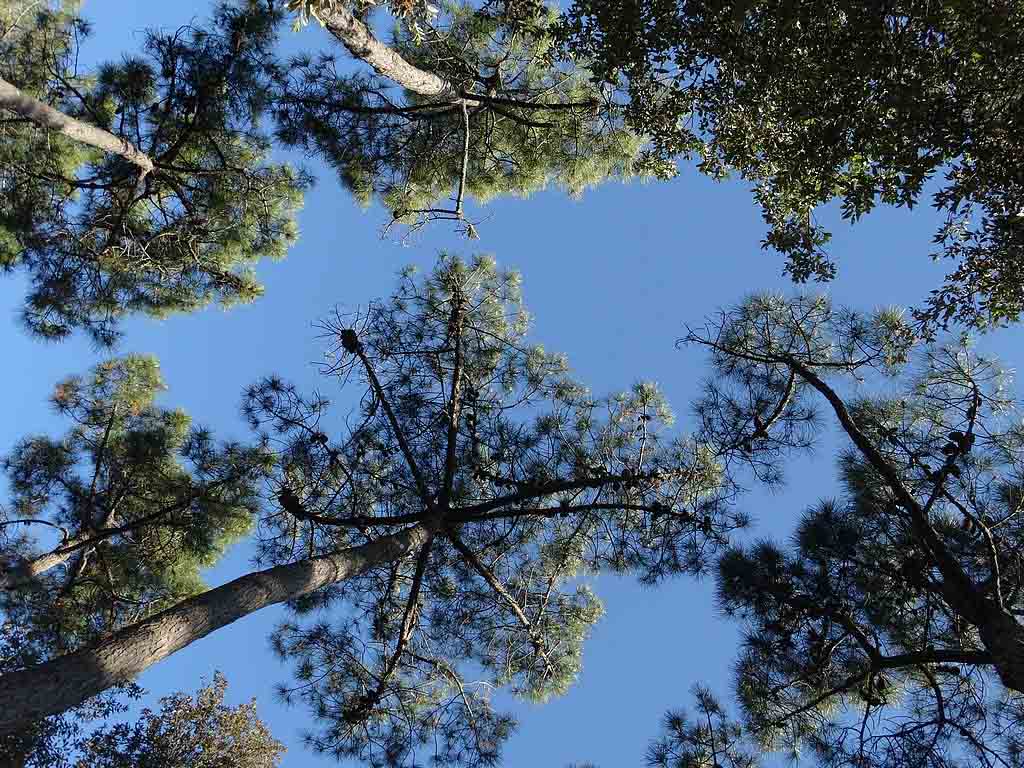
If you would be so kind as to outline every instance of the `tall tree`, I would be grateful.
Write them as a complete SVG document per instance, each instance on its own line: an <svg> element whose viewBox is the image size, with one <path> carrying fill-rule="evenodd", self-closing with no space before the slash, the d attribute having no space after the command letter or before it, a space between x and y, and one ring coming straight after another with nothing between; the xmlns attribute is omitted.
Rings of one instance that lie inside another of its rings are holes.
<svg viewBox="0 0 1024 768"><path fill-rule="evenodd" d="M666 173L668 168L642 153L642 141L622 124L619 112L600 89L590 84L585 68L554 57L552 30L558 15L539 4L495 2L478 7L445 2L440 9L421 2L391 2L390 7L400 23L390 44L379 39L361 16L335 0L305 0L288 5L314 17L365 67L354 72L331 56L298 56L288 64L275 107L281 141L323 157L364 205L376 196L391 210L393 223L416 229L431 220L451 220L472 238L477 232L465 209L468 196L484 202L500 194L527 195L552 183L574 194L607 178Z"/></svg>
<svg viewBox="0 0 1024 768"><path fill-rule="evenodd" d="M826 249L830 234L813 218L816 207L840 200L844 217L855 220L882 203L911 207L928 197L946 219L935 236L936 256L953 262L952 271L919 311L930 331L953 321L975 326L1017 320L1024 306L1020 277L1024 264L1024 173L1021 169L1023 91L1016 85L1024 68L1024 11L1019 4L993 0L965 3L935 3L922 0L884 0L877 2L774 0L577 0L567 13L561 36L571 52L587 60L598 81L626 92L628 123L667 157L697 156L704 171L718 179L734 171L752 184L770 231L762 244L787 256L787 270L796 281L832 278L836 269Z"/></svg>
<svg viewBox="0 0 1024 768"><path fill-rule="evenodd" d="M213 564L229 545L251 530L260 504L257 493L271 457L264 451L230 443L218 445L205 429L193 427L185 413L155 406L154 398L164 387L156 360L140 356L128 356L98 364L88 375L71 377L58 384L51 399L57 411L74 426L58 439L40 435L22 440L3 461L11 498L0 510L0 674L51 660L97 640L204 589L200 570ZM2 764L51 766L66 758L83 729L83 722L125 709L116 693L138 694L131 684L119 684L106 695L86 701L61 717L39 718L0 743Z"/></svg>
<svg viewBox="0 0 1024 768"><path fill-rule="evenodd" d="M118 320L131 311L157 316L195 309L216 301L226 304L254 299L261 291L249 265L262 257L282 257L297 233L293 217L307 179L287 166L268 162L269 142L257 125L269 97L269 79L275 65L271 52L280 15L244 5L218 4L209 27L147 33L143 54L99 67L91 76L78 71L78 46L89 30L70 2L54 9L47 3L7 0L0 4L0 112L0 266L27 272L31 286L22 315L30 331L47 338L61 338L81 328L103 345L116 340Z"/></svg>
<svg viewBox="0 0 1024 768"><path fill-rule="evenodd" d="M57 649L68 650L204 589L199 570L214 563L228 544L250 531L260 504L256 494L270 458L265 452L235 444L217 445L207 430L192 427L186 413L157 407L153 400L163 385L155 359L131 355L99 364L88 377L70 377L56 386L52 404L75 425L60 439L38 436L21 441L4 461L12 498L0 521L4 562L0 572L0 604L11 617L28 612L37 631L42 622L56 638ZM32 530L55 534L32 537Z"/></svg>
<svg viewBox="0 0 1024 768"><path fill-rule="evenodd" d="M595 596L573 577L600 569L630 570L651 583L674 573L701 571L745 519L730 507L735 489L711 450L668 432L671 416L656 387L643 383L622 394L599 400L567 376L565 360L526 343L528 320L519 298L518 279L483 258L467 263L446 257L423 279L405 272L394 295L354 316L337 316L323 325L337 354L327 373L366 386L355 414L332 414L327 402L270 377L247 391L245 413L278 458L271 490L278 504L262 519L262 558L275 566L201 594L78 652L0 677L0 731L10 731L29 718L56 712L140 671L206 634L266 605L287 601L301 615L280 628L274 640L281 655L296 662L296 682L281 692L309 703L323 728L309 737L316 749L395 766L431 752L441 761L472 765L493 764L513 723L490 707L488 690L505 685L536 701L564 692L579 670L582 642L602 610ZM313 609L332 609L311 626L300 617Z"/></svg>
<svg viewBox="0 0 1024 768"><path fill-rule="evenodd" d="M847 441L838 458L844 495L807 510L788 548L768 541L728 550L717 563L720 608L744 622L745 634L735 675L743 727L757 749L737 737L737 726L706 691L698 697L714 719L670 717L665 737L649 753L653 766L693 765L678 758L716 748L737 766L748 765L758 750L810 752L821 766L1018 766L1024 745L1024 625L1023 508L1024 432L998 365L961 344L916 345L893 314L866 316L831 308L825 300L764 297L724 313L687 339L711 348L719 379L741 389L768 375L793 376L800 384L793 397L822 401ZM903 385L874 397L846 386L881 373ZM732 419L731 430L742 430L743 419Z"/></svg>

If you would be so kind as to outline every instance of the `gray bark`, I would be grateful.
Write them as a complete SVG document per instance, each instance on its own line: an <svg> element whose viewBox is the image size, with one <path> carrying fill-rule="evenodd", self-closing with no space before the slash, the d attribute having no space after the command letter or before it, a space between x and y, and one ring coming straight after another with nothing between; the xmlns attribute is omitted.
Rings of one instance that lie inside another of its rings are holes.
<svg viewBox="0 0 1024 768"><path fill-rule="evenodd" d="M50 552L33 559L20 561L9 567L0 569L0 590L13 590L28 585L37 577L69 559L74 551L69 551L61 554Z"/></svg>
<svg viewBox="0 0 1024 768"><path fill-rule="evenodd" d="M86 532L70 538L58 547L51 551L33 558L22 560L6 568L0 567L0 590L12 590L28 585L37 578L55 567L64 563L82 548L83 543L88 542L93 534Z"/></svg>
<svg viewBox="0 0 1024 768"><path fill-rule="evenodd" d="M978 624L979 635L985 647L993 657L995 669L1004 686L1019 693L1024 693L1024 626L1010 613L996 606L990 606L985 619Z"/></svg>
<svg viewBox="0 0 1024 768"><path fill-rule="evenodd" d="M119 156L140 168L143 177L154 170L154 164L150 157L128 141L118 137L98 127L71 117L24 93L14 85L0 78L0 108L14 112L44 128L60 133L74 140Z"/></svg>
<svg viewBox="0 0 1024 768"><path fill-rule="evenodd" d="M458 100L461 96L451 83L435 74L419 68L408 62L394 50L378 40L367 26L346 9L339 5L331 13L323 15L324 23L328 31L344 45L352 55L365 62L381 76L391 80L407 90L425 97L453 100Z"/></svg>
<svg viewBox="0 0 1024 768"><path fill-rule="evenodd" d="M425 526L417 525L362 546L249 574L184 601L143 621L125 628L98 644L29 668L0 676L0 736L17 731L36 719L62 712L81 703L120 682L129 681L152 665L218 629L265 607L305 595L321 587L354 577L374 566L403 557L425 544L430 534Z"/></svg>

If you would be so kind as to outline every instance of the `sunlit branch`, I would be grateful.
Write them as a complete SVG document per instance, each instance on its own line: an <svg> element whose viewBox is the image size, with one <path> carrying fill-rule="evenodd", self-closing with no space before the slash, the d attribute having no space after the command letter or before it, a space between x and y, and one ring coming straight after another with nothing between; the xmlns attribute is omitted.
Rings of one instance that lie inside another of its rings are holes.
<svg viewBox="0 0 1024 768"><path fill-rule="evenodd" d="M389 658L373 692L367 696L363 703L363 714L369 714L369 710L379 702L383 696L388 682L395 672L413 634L419 615L418 602L424 576L431 552L432 535L421 548L416 561L416 568L404 612L395 650Z"/></svg>
<svg viewBox="0 0 1024 768"><path fill-rule="evenodd" d="M446 448L444 478L440 495L440 506L447 511L457 466L457 446L462 403L463 381L463 362L464 354L462 337L465 311L464 298L460 289L456 289L451 297L452 307L449 319L449 332L454 350L454 360L448 408L448 426L446 438ZM468 147L468 116L467 118L467 149ZM465 167L463 173L463 182L465 178ZM458 205L461 207L461 198Z"/></svg>
<svg viewBox="0 0 1024 768"><path fill-rule="evenodd" d="M16 113L46 129L61 133L73 140L121 157L140 169L139 181L154 170L154 164L151 158L127 140L118 137L98 127L71 117L24 93L14 85L0 78L0 107Z"/></svg>

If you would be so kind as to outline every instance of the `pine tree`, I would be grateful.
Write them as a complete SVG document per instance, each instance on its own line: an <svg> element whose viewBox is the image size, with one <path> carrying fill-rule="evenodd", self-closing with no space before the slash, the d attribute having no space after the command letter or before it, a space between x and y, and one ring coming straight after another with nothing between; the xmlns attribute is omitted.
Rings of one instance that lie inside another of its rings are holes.
<svg viewBox="0 0 1024 768"><path fill-rule="evenodd" d="M815 219L813 210L834 200L841 202L843 216L854 221L881 203L911 207L929 198L946 217L935 238L937 256L953 263L944 284L930 295L918 315L931 332L951 322L982 325L1016 321L1024 307L1021 284L1024 195L1020 123L1024 92L1017 85L1024 67L1024 11L1019 4L990 0L966 3L763 0L689 0L685 2L577 0L567 13L559 36L571 53L585 60L599 81L624 92L628 125L652 139L658 153L696 157L704 171L717 179L734 172L752 184L770 230L762 245L786 255L788 273L798 281L832 278L836 267L826 248L831 235Z"/></svg>
<svg viewBox="0 0 1024 768"><path fill-rule="evenodd" d="M400 22L390 45L378 39L360 16L334 0L289 3L314 17L365 67L354 72L331 55L295 57L289 64L275 104L279 140L321 157L337 170L342 181L364 205L377 196L392 213L392 222L415 230L432 220L452 220L469 237L477 237L476 227L466 214L465 203L470 196L482 202L504 194L526 196L553 183L574 195L608 178L674 173L674 165L653 163L642 151L643 140L622 125L618 110L590 80L584 67L556 58L551 34L558 15L537 3L488 3L479 8L451 2L438 9L425 3L395 2L389 6Z"/></svg>
<svg viewBox="0 0 1024 768"><path fill-rule="evenodd" d="M86 376L69 377L55 387L52 404L73 426L59 438L36 436L21 440L4 460L11 502L0 510L0 648L0 674L43 662L107 637L121 628L205 589L199 571L215 563L227 546L251 531L259 505L257 492L270 458L265 451L230 443L218 445L207 430L192 426L186 413L156 406L154 399L164 387L155 358L130 356L100 363ZM124 709L117 696L105 695L87 702L65 717L39 719L15 738L5 740L0 754L20 765L54 765L81 731L81 721L108 715ZM131 684L116 686L112 694L138 695Z"/></svg>
<svg viewBox="0 0 1024 768"><path fill-rule="evenodd" d="M527 343L528 317L520 302L518 278L482 258L466 263L446 256L428 276L404 273L393 296L351 316L338 315L323 324L336 356L325 372L364 389L359 409L347 417L273 376L250 387L243 410L277 460L269 488L274 502L261 521L261 558L272 567L203 593L80 651L0 677L1 732L78 703L226 624L267 605L288 601L297 614L274 634L278 653L295 663L295 683L281 688L285 698L307 701L322 728L309 734L314 748L380 765L399 765L435 749L442 763L493 765L513 723L491 708L488 692L497 685L537 702L564 692L579 672L582 643L602 610L596 596L576 577L601 570L628 571L651 583L676 573L702 571L746 519L730 506L736 490L711 449L668 432L672 416L656 387L643 383L622 394L600 399L568 377L564 359ZM329 611L311 624L302 616L316 608Z"/></svg>
<svg viewBox="0 0 1024 768"><path fill-rule="evenodd" d="M256 489L270 459L264 452L236 444L217 445L207 430L192 427L186 413L157 407L153 400L163 386L156 359L133 356L102 362L86 377L71 377L58 384L51 399L56 410L75 425L60 439L38 436L22 440L4 460L12 497L0 528L5 537L0 586L5 611L30 610L56 633L65 649L102 635L203 589L199 569L213 565L228 544L249 532L259 507ZM59 532L41 552L25 530Z"/></svg>
<svg viewBox="0 0 1024 768"><path fill-rule="evenodd" d="M255 298L261 292L250 265L262 257L281 258L297 233L293 218L307 180L293 169L266 161L271 145L257 124L270 96L270 75L276 65L271 54L279 15L243 6L218 5L209 27L147 33L143 53L103 67L88 75L77 71L78 45L89 30L70 2L57 9L23 0L0 2L0 108L6 116L0 127L0 266L26 272L31 286L23 314L28 329L45 338L62 338L79 328L106 346L116 341L118 321L129 312L141 312L155 316L196 309L215 301L226 305Z"/></svg>
<svg viewBox="0 0 1024 768"><path fill-rule="evenodd" d="M727 758L738 766L763 749L811 755L821 766L1018 766L1024 739L1024 630L1018 618L1024 612L1021 509L1024 434L1000 368L964 343L920 344L897 314L888 311L868 316L830 307L826 300L761 297L724 313L687 339L711 348L719 383L749 394L765 376L796 377L796 401L822 400L848 443L838 456L843 495L816 505L803 514L790 547L767 541L728 549L718 561L718 593L721 610L743 622L745 634L735 672L743 730L756 747L736 737L738 725L708 696L720 718L719 734L731 734ZM675 720L649 755L653 766L696 765L675 759L688 744L707 751L710 735ZM876 396L848 386L885 377ZM743 420L721 419L718 433L742 430Z"/></svg>

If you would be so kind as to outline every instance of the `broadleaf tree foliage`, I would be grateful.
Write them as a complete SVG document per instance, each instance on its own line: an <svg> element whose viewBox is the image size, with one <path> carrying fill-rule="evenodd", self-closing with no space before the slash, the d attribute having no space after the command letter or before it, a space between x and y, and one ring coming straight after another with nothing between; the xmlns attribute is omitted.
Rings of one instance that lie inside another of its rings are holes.
<svg viewBox="0 0 1024 768"><path fill-rule="evenodd" d="M745 630L735 674L740 720L733 720L707 691L699 691L700 708L715 718L715 732L703 725L704 717L685 720L672 716L662 739L651 747L649 763L660 766L712 765L691 757L716 747L721 765L753 765L751 755L780 750L832 766L1020 766L1024 741L1024 658L1022 530L1021 524L1024 433L1000 367L960 342L921 344L895 312L863 315L834 307L822 298L791 299L757 297L716 317L686 339L710 348L717 376L709 385L709 400L717 399L719 387L751 392L772 377L796 377L795 399L820 401L847 442L838 459L843 494L806 510L788 547L768 541L728 549L717 562L718 599L722 611L742 622ZM742 418L718 420L721 432L750 430ZM860 384L877 384L876 395Z"/></svg>
<svg viewBox="0 0 1024 768"><path fill-rule="evenodd" d="M22 317L31 331L45 338L61 338L80 328L104 346L116 341L118 321L132 311L156 316L197 309L215 301L226 305L255 298L261 291L250 266L261 257L281 258L297 233L293 217L308 179L288 166L269 162L270 139L259 129L259 118L266 109L274 63L271 53L280 16L248 5L217 4L210 25L147 33L142 52L84 74L78 70L78 50L89 29L70 2L58 7L26 0L0 2L0 183L0 266L27 273L30 286ZM109 150L109 142L121 142L123 151ZM105 133L106 143L93 140Z"/></svg>
<svg viewBox="0 0 1024 768"><path fill-rule="evenodd" d="M210 685L197 691L194 697L180 692L161 698L159 712L144 708L133 722L95 726L96 721L125 713L130 709L126 702L110 694L119 693L136 699L143 692L133 685L125 691L110 692L67 715L42 721L34 728L0 742L0 752L5 768L222 768L277 768L285 747L274 738L257 715L255 700L232 708L224 704L227 680L218 673ZM5 650L10 649L9 638L4 635Z"/></svg>
<svg viewBox="0 0 1024 768"><path fill-rule="evenodd" d="M129 709L128 700L138 698L143 691L133 684L112 688L82 704L55 716L33 721L17 731L0 736L0 763L7 768L65 768L70 757L74 755L76 744L94 721L122 714ZM40 632L25 632L25 622L5 619L0 625L0 673L36 662L47 655L47 644L53 636Z"/></svg>
<svg viewBox="0 0 1024 768"><path fill-rule="evenodd" d="M195 697L179 693L160 699L160 711L144 710L136 722L103 727L78 743L79 754L73 768L225 768L278 768L285 749L270 733L257 714L254 700L235 707L224 705L227 680L218 672L211 684L196 692Z"/></svg>
<svg viewBox="0 0 1024 768"><path fill-rule="evenodd" d="M746 519L731 504L736 488L711 449L668 432L672 416L655 386L641 383L624 394L598 399L567 375L565 360L527 343L528 318L519 301L518 278L482 258L467 263L446 256L422 279L406 272L392 298L324 323L337 355L327 373L366 388L355 412L334 415L324 398L304 395L274 376L256 384L246 394L244 411L277 461L269 482L274 504L261 518L261 558L273 566L187 600L92 646L0 677L0 694L12 701L0 718L0 733L18 729L26 718L55 713L134 675L183 646L264 605L288 600L298 614L275 634L275 648L295 664L296 680L282 688L284 697L308 702L322 727L309 735L313 747L376 765L408 765L429 755L448 764L493 765L513 722L490 708L488 692L496 685L538 702L563 692L578 673L582 643L602 608L580 577L604 569L632 572L651 584L673 574L702 571ZM302 614L330 609L310 623Z"/></svg>
<svg viewBox="0 0 1024 768"><path fill-rule="evenodd" d="M735 172L752 184L770 230L762 244L787 256L787 272L798 281L833 278L836 269L826 247L831 235L815 219L814 210L834 200L841 204L843 216L855 220L881 203L910 207L928 200L946 217L935 237L935 256L953 264L945 282L920 308L919 318L931 332L952 321L975 326L1017 320L1024 306L1020 279L1024 230L1024 176L1020 167L1022 92L1017 86L1024 63L1024 9L1001 0L959 3L894 0L877 2L766 0L577 0L566 13L559 36L570 52L586 61L597 80L624 92L628 125L652 140L656 151L671 159L681 154L698 158L703 171L718 179Z"/></svg>

